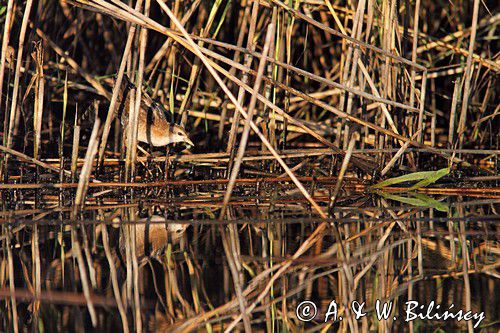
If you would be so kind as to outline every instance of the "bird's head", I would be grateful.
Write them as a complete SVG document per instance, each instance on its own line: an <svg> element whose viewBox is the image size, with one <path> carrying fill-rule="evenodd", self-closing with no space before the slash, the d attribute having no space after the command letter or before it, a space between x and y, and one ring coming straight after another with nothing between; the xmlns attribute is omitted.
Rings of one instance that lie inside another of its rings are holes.
<svg viewBox="0 0 500 333"><path fill-rule="evenodd" d="M170 134L171 138L171 143L176 143L183 142L191 146L194 146L194 144L190 139L184 128L178 125L172 125L171 128L171 132Z"/></svg>

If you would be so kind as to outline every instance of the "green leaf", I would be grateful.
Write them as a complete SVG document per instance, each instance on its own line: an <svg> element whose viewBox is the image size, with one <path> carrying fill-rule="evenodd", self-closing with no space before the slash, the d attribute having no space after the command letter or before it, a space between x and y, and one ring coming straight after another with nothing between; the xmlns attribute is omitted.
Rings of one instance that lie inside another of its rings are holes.
<svg viewBox="0 0 500 333"><path fill-rule="evenodd" d="M436 209L437 210L443 212L447 212L450 210L449 209L448 205L444 203L430 197L429 196L418 193L412 193L411 195L420 200L427 205L427 207Z"/></svg>
<svg viewBox="0 0 500 333"><path fill-rule="evenodd" d="M393 178L388 179L371 186L372 189L376 189L386 187L392 185L410 181L422 180L411 187L408 188L408 190L414 190L426 186L435 182L450 172L450 168L445 168L435 171L431 171L417 172Z"/></svg>
<svg viewBox="0 0 500 333"><path fill-rule="evenodd" d="M449 174L450 170L449 166L448 168L444 168L436 171L429 177L419 182L408 189L409 190L414 190L431 184L435 182L441 178Z"/></svg>
<svg viewBox="0 0 500 333"><path fill-rule="evenodd" d="M433 208L439 211L448 212L448 206L441 202L432 198L422 194L412 193L413 198L411 197L405 197L397 195L387 193L383 192L379 192L378 194L385 198L415 206Z"/></svg>

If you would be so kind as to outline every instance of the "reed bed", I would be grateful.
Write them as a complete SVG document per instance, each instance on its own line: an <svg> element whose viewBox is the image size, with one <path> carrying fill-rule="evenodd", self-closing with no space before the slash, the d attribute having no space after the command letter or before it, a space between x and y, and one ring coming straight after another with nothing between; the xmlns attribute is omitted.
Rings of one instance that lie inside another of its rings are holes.
<svg viewBox="0 0 500 333"><path fill-rule="evenodd" d="M213 0L7 0L1 3L2 40L0 64L0 136L0 226L0 326L2 331L145 331L162 332L221 331L311 332L470 331L499 331L499 206L499 34L500 15L496 1L451 1ZM185 128L195 146L186 148L182 143L159 148L139 142L139 114L144 94L165 107L167 120ZM408 300L484 313L485 318L476 329L472 321L418 320L407 322L400 316ZM311 322L300 321L295 310L304 299L313 301L321 310ZM387 320L376 318L376 300L394 303ZM134 87L127 108L121 107L121 84L130 80ZM342 320L324 320L330 301L335 300ZM350 304L364 301L367 315L358 319ZM119 121L126 111L128 123Z"/></svg>

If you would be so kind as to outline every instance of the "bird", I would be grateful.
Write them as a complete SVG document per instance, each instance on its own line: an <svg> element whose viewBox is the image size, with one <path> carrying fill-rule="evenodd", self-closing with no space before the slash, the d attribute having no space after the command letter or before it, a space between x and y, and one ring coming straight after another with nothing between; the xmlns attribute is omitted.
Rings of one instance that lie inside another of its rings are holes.
<svg viewBox="0 0 500 333"><path fill-rule="evenodd" d="M167 245L169 242L169 238L172 244L178 244L186 231L188 224L174 223L165 223L166 221L165 217L157 215L152 215L151 217L139 219L137 222L132 224L135 228L136 240L136 256L139 258L146 256L148 251L151 256L154 256L161 252ZM125 250L126 242L122 233L119 241L121 254L125 254Z"/></svg>
<svg viewBox="0 0 500 333"><path fill-rule="evenodd" d="M138 117L138 134L137 138L139 142L147 143L155 147L161 147L176 143L185 143L191 146L195 145L190 139L186 131L182 126L169 122L166 117L166 111L162 104L150 97L148 93L143 90L141 96L140 110ZM120 89L118 103L119 107L118 109L121 114L121 122L122 126L127 127L129 119L130 101L130 91L135 88L126 75L124 75Z"/></svg>

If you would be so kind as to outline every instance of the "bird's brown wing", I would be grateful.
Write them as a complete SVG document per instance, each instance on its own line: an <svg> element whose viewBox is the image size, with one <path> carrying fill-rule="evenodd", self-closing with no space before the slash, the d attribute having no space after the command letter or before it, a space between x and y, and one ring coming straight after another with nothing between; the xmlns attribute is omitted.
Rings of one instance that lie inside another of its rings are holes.
<svg viewBox="0 0 500 333"><path fill-rule="evenodd" d="M143 90L142 93L142 108L146 110L148 110L148 112L153 112L154 119L158 118L168 122L167 116L166 118L167 111L164 106L160 103L154 100Z"/></svg>
<svg viewBox="0 0 500 333"><path fill-rule="evenodd" d="M154 121L160 120L169 122L166 116L167 111L161 103L159 103L150 97L148 93L143 89L142 91L140 117L148 118ZM121 121L124 126L128 122L129 104L130 97L129 94L131 89L135 89L136 87L130 80L127 75L124 75L120 89L119 100L120 109L121 113Z"/></svg>

